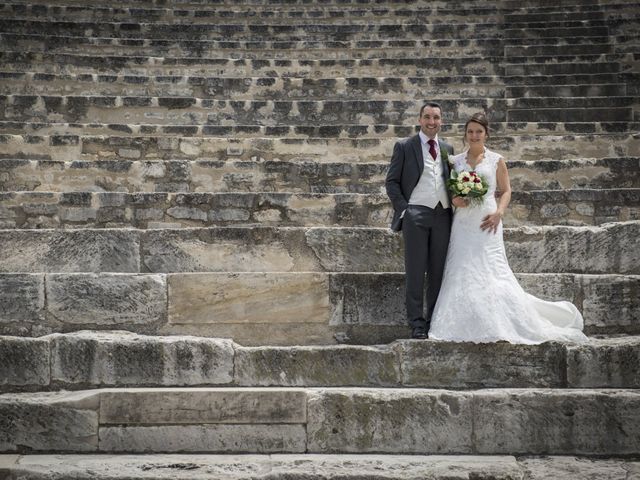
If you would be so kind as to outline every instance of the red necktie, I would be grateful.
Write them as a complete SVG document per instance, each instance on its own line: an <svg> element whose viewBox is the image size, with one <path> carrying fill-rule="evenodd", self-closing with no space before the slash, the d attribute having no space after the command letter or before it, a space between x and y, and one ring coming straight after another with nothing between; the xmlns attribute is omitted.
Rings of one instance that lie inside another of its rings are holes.
<svg viewBox="0 0 640 480"><path fill-rule="evenodd" d="M437 153L435 147L435 140L431 139L429 140L428 141L429 146L430 144L429 152L433 159L434 160L436 160L437 156Z"/></svg>

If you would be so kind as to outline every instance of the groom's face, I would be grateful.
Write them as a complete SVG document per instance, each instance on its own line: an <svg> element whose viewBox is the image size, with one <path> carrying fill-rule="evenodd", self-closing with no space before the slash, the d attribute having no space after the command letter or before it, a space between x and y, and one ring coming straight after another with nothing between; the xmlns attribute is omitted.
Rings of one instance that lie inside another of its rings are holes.
<svg viewBox="0 0 640 480"><path fill-rule="evenodd" d="M423 110L420 117L419 121L422 132L428 137L432 139L435 138L436 134L440 131L442 123L441 113L440 108L427 106Z"/></svg>

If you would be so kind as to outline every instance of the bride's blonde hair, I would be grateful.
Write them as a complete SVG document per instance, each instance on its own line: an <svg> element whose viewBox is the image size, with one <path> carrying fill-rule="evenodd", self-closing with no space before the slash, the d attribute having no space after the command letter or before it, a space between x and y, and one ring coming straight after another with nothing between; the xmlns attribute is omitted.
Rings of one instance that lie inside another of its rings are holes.
<svg viewBox="0 0 640 480"><path fill-rule="evenodd" d="M477 123L484 127L486 135L487 140L490 136L489 131L489 123L487 118L484 112L476 112L466 122L464 127L463 144L466 144L466 140L467 128L470 123Z"/></svg>

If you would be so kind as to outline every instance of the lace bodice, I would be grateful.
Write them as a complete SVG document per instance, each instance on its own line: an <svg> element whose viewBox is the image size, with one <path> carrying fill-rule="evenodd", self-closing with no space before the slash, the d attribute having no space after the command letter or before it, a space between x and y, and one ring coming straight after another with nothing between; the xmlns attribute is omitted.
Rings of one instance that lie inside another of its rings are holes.
<svg viewBox="0 0 640 480"><path fill-rule="evenodd" d="M496 212L497 206L495 195L497 184L497 165L502 156L485 148L484 159L476 166L475 171L486 179L489 187L480 204L475 204L468 207L455 209L455 217L459 217L460 227L464 230L472 230L478 229L482 219L486 214ZM449 158L455 170L459 172L474 170L467 164L467 151Z"/></svg>

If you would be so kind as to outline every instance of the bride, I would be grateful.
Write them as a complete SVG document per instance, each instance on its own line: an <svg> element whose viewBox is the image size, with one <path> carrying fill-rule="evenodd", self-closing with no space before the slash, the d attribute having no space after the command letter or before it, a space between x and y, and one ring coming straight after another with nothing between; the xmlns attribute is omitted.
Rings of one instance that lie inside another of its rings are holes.
<svg viewBox="0 0 640 480"><path fill-rule="evenodd" d="M450 161L456 171L473 171L487 179L489 188L480 203L470 204L468 200L456 195L451 202L456 206L442 285L434 311L428 337L436 340L484 342L507 341L512 343L535 344L550 340L585 342L588 338L582 333L583 319L577 308L569 302L548 302L526 293L519 284L508 264L503 239L502 218L511 198L511 190L506 164L502 156L485 148L489 130L488 121L483 113L476 113L466 122L464 139L469 145L467 152L451 157ZM501 193L497 201L495 195L496 189Z"/></svg>

